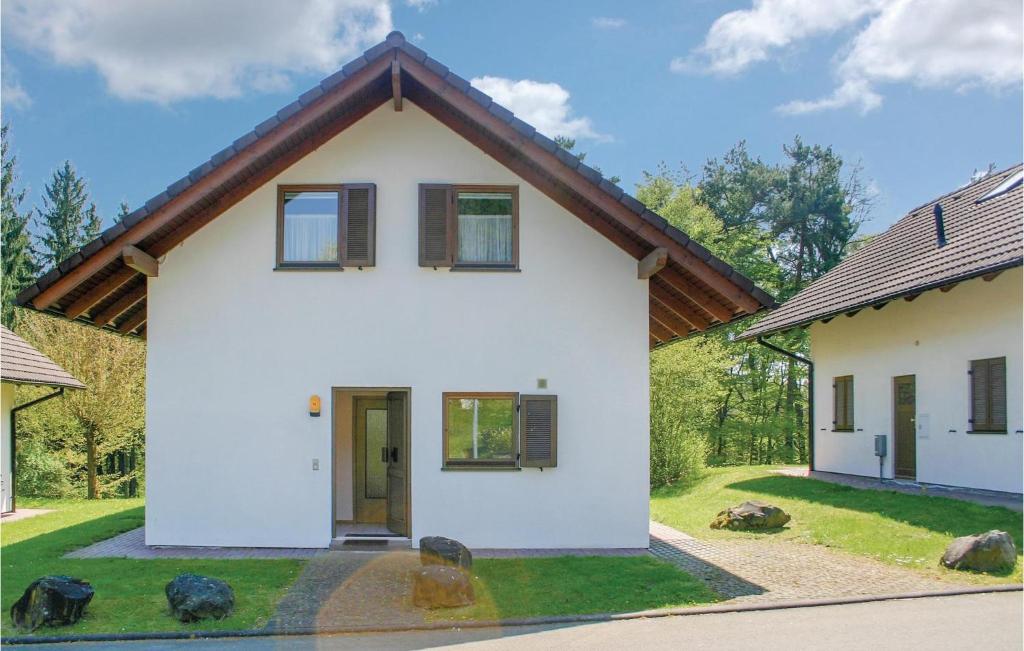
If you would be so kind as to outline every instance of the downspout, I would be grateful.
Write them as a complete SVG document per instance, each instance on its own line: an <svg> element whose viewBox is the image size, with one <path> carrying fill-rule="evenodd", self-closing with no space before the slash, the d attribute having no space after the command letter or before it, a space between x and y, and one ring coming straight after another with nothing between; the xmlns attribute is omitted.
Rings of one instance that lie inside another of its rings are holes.
<svg viewBox="0 0 1024 651"><path fill-rule="evenodd" d="M18 412L22 410L63 395L65 388L60 386L56 391L12 408L10 415L11 451L11 487L10 485L12 511L16 511L16 446L17 436L16 417Z"/></svg>
<svg viewBox="0 0 1024 651"><path fill-rule="evenodd" d="M759 335L755 340L761 345L769 349L792 359L807 366L808 370L808 411L807 415L808 423L808 462L810 471L815 471L814 454L814 428L815 424L814 415L814 365L813 361L798 354L788 351L765 340L764 337Z"/></svg>

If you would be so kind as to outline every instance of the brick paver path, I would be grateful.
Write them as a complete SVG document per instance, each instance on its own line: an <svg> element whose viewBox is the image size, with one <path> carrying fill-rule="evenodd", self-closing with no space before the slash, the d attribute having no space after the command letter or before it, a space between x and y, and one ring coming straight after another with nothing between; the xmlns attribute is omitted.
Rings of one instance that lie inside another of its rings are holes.
<svg viewBox="0 0 1024 651"><path fill-rule="evenodd" d="M823 546L782 541L734 540L701 541L663 524L650 522L650 553L702 579L725 599L741 602L794 600L871 595L875 596L946 590L957 587L957 584L928 577L915 571L890 565L871 559L844 553Z"/></svg>

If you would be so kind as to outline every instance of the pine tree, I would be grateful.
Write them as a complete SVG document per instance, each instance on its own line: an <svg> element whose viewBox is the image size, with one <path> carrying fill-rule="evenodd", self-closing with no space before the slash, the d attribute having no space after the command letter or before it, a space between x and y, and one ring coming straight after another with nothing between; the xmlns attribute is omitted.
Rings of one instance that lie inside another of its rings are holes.
<svg viewBox="0 0 1024 651"><path fill-rule="evenodd" d="M12 327L17 319L17 313L12 301L20 291L31 282L38 268L31 251L28 224L31 212L21 213L20 206L26 195L25 189L16 189L18 178L16 167L16 157L10 153L8 136L9 126L5 125L0 128L0 159L2 159L2 183L0 183L0 230L2 234L0 245L1 270L0 283L2 287L2 308L0 308L0 320L6 327Z"/></svg>
<svg viewBox="0 0 1024 651"><path fill-rule="evenodd" d="M119 203L118 212L114 219L116 223L123 221L125 217L129 215L131 211L128 203L124 199Z"/></svg>
<svg viewBox="0 0 1024 651"><path fill-rule="evenodd" d="M45 187L44 208L38 212L41 233L40 240L43 246L41 257L51 267L55 266L78 251L81 247L99 234L102 221L97 212L94 204L90 204L85 180L79 177L69 161L65 161L62 167L54 172L51 182Z"/></svg>

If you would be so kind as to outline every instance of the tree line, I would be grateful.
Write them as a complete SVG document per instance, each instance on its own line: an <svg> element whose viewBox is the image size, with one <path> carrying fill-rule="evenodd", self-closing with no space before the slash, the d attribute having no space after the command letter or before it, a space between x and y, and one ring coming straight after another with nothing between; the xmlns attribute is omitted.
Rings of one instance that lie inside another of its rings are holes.
<svg viewBox="0 0 1024 651"><path fill-rule="evenodd" d="M127 494L138 490L144 474L144 413L145 345L141 342L94 328L14 307L14 298L42 272L55 266L100 234L102 219L89 196L87 184L68 160L55 170L44 188L41 207L26 207L26 191L19 181L16 156L11 152L9 126L0 129L0 158L2 162L2 183L0 189L0 286L2 290L0 321L85 384L85 391L66 391L61 399L44 402L17 415L17 494L27 496L64 497L83 496L91 498ZM21 404L52 391L48 388L21 385L16 388L16 404ZM117 219L127 214L127 206L122 203Z"/></svg>

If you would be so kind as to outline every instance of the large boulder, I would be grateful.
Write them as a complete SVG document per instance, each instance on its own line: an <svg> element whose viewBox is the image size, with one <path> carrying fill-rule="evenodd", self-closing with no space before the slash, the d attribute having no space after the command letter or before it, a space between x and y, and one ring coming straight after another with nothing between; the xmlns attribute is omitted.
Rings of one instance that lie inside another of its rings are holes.
<svg viewBox="0 0 1024 651"><path fill-rule="evenodd" d="M1008 533L997 530L992 530L985 533L957 538L947 547L940 561L942 565L951 569L987 572L1011 568L1016 562L1016 549L1012 539Z"/></svg>
<svg viewBox="0 0 1024 651"><path fill-rule="evenodd" d="M415 570L413 574L413 604L418 607L433 609L438 608L453 608L474 604L475 596L472 584L467 573L457 568L443 565L429 565Z"/></svg>
<svg viewBox="0 0 1024 651"><path fill-rule="evenodd" d="M436 536L420 538L420 556L421 564L425 566L434 565L443 565L461 568L468 571L472 569L472 554L468 548L458 541L444 537Z"/></svg>
<svg viewBox="0 0 1024 651"><path fill-rule="evenodd" d="M94 595L94 590L88 582L67 576L57 575L42 577L32 582L18 601L11 607L10 614L15 626L20 629L32 631L43 625L54 626L74 624L81 618L86 607Z"/></svg>
<svg viewBox="0 0 1024 651"><path fill-rule="evenodd" d="M709 526L714 529L745 530L763 530L780 528L790 521L790 516L781 509L767 503L755 501L747 501L738 506L732 507L720 512Z"/></svg>
<svg viewBox="0 0 1024 651"><path fill-rule="evenodd" d="M232 613L234 608L234 594L232 588L222 580L183 572L166 585L165 592L172 615L182 622L191 622L209 618L224 619Z"/></svg>

